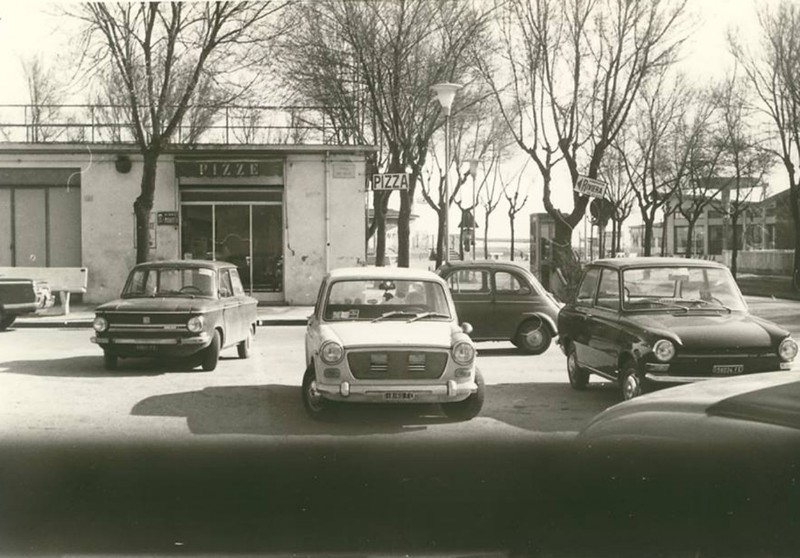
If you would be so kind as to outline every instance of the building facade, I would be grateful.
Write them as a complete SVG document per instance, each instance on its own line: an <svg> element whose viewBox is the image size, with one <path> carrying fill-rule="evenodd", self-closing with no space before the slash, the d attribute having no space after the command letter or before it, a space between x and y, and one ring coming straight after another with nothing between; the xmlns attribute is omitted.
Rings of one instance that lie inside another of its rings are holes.
<svg viewBox="0 0 800 558"><path fill-rule="evenodd" d="M322 276L332 268L360 264L366 260L365 159L374 148L347 146L270 146L198 145L173 147L161 156L158 162L149 259L215 259L236 262L248 292L265 304L313 305ZM142 159L135 147L115 144L0 144L0 267L87 267L89 285L83 301L97 304L117 297L135 260L135 226L133 203L141 191Z"/></svg>

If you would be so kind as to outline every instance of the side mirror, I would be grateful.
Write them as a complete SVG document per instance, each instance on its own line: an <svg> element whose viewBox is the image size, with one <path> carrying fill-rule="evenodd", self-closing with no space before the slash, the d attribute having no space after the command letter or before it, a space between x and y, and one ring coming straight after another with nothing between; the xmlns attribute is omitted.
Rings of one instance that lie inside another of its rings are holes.
<svg viewBox="0 0 800 558"><path fill-rule="evenodd" d="M472 333L473 331L473 327L470 323L466 322L461 323L461 328L464 333L468 335Z"/></svg>

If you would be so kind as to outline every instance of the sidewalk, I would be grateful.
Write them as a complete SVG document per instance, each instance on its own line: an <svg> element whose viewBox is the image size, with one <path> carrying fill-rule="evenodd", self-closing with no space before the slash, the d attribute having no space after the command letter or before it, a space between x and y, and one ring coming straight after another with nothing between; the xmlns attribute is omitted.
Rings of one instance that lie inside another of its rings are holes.
<svg viewBox="0 0 800 558"><path fill-rule="evenodd" d="M18 317L14 324L15 328L53 328L64 327L91 328L94 317L94 305L72 305L68 315L64 315L60 306L56 306L36 314L29 314ZM313 306L258 306L258 326L272 326L276 325L291 326L305 326L309 315L313 312Z"/></svg>

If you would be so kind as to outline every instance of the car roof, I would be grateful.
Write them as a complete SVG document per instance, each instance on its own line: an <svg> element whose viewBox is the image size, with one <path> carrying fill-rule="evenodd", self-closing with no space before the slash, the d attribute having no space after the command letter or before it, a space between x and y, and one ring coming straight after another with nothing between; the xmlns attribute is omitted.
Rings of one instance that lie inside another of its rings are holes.
<svg viewBox="0 0 800 558"><path fill-rule="evenodd" d="M724 264L711 260L704 260L691 258L673 257L628 257L624 258L616 258L598 259L587 265L594 266L602 266L620 269L638 267L672 267L676 266L685 267L700 267L727 268Z"/></svg>
<svg viewBox="0 0 800 558"><path fill-rule="evenodd" d="M232 263L224 261L200 260L188 259L184 260L174 259L172 260L161 260L144 262L136 265L135 268L177 267L183 267L187 268L202 267L213 269L221 269L225 268L236 267L236 265Z"/></svg>
<svg viewBox="0 0 800 558"><path fill-rule="evenodd" d="M442 282L443 280L437 275L430 271L422 269L392 267L386 266L380 267L378 266L366 266L362 267L353 267L339 268L332 270L328 273L328 277L333 280L354 278L373 279L396 279L421 280Z"/></svg>
<svg viewBox="0 0 800 558"><path fill-rule="evenodd" d="M474 268L478 267L483 268L487 267L520 269L530 271L527 267L514 261L486 259L478 259L474 260L464 260L452 261L442 264L439 269L440 270L451 268Z"/></svg>

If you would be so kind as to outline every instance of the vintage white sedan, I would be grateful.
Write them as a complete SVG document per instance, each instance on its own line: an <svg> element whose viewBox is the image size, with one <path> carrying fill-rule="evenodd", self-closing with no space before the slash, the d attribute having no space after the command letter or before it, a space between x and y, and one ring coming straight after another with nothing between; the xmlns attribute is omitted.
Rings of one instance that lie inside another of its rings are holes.
<svg viewBox="0 0 800 558"><path fill-rule="evenodd" d="M309 319L305 340L306 369L302 386L302 397L307 412L315 419L327 418L337 404L345 402L390 403L440 403L445 414L454 419L469 420L481 411L484 397L484 381L475 363L476 351L468 334L471 330L470 324L459 325L451 296L445 281L430 271L384 267L360 267L333 270L323 279L313 314Z"/></svg>

